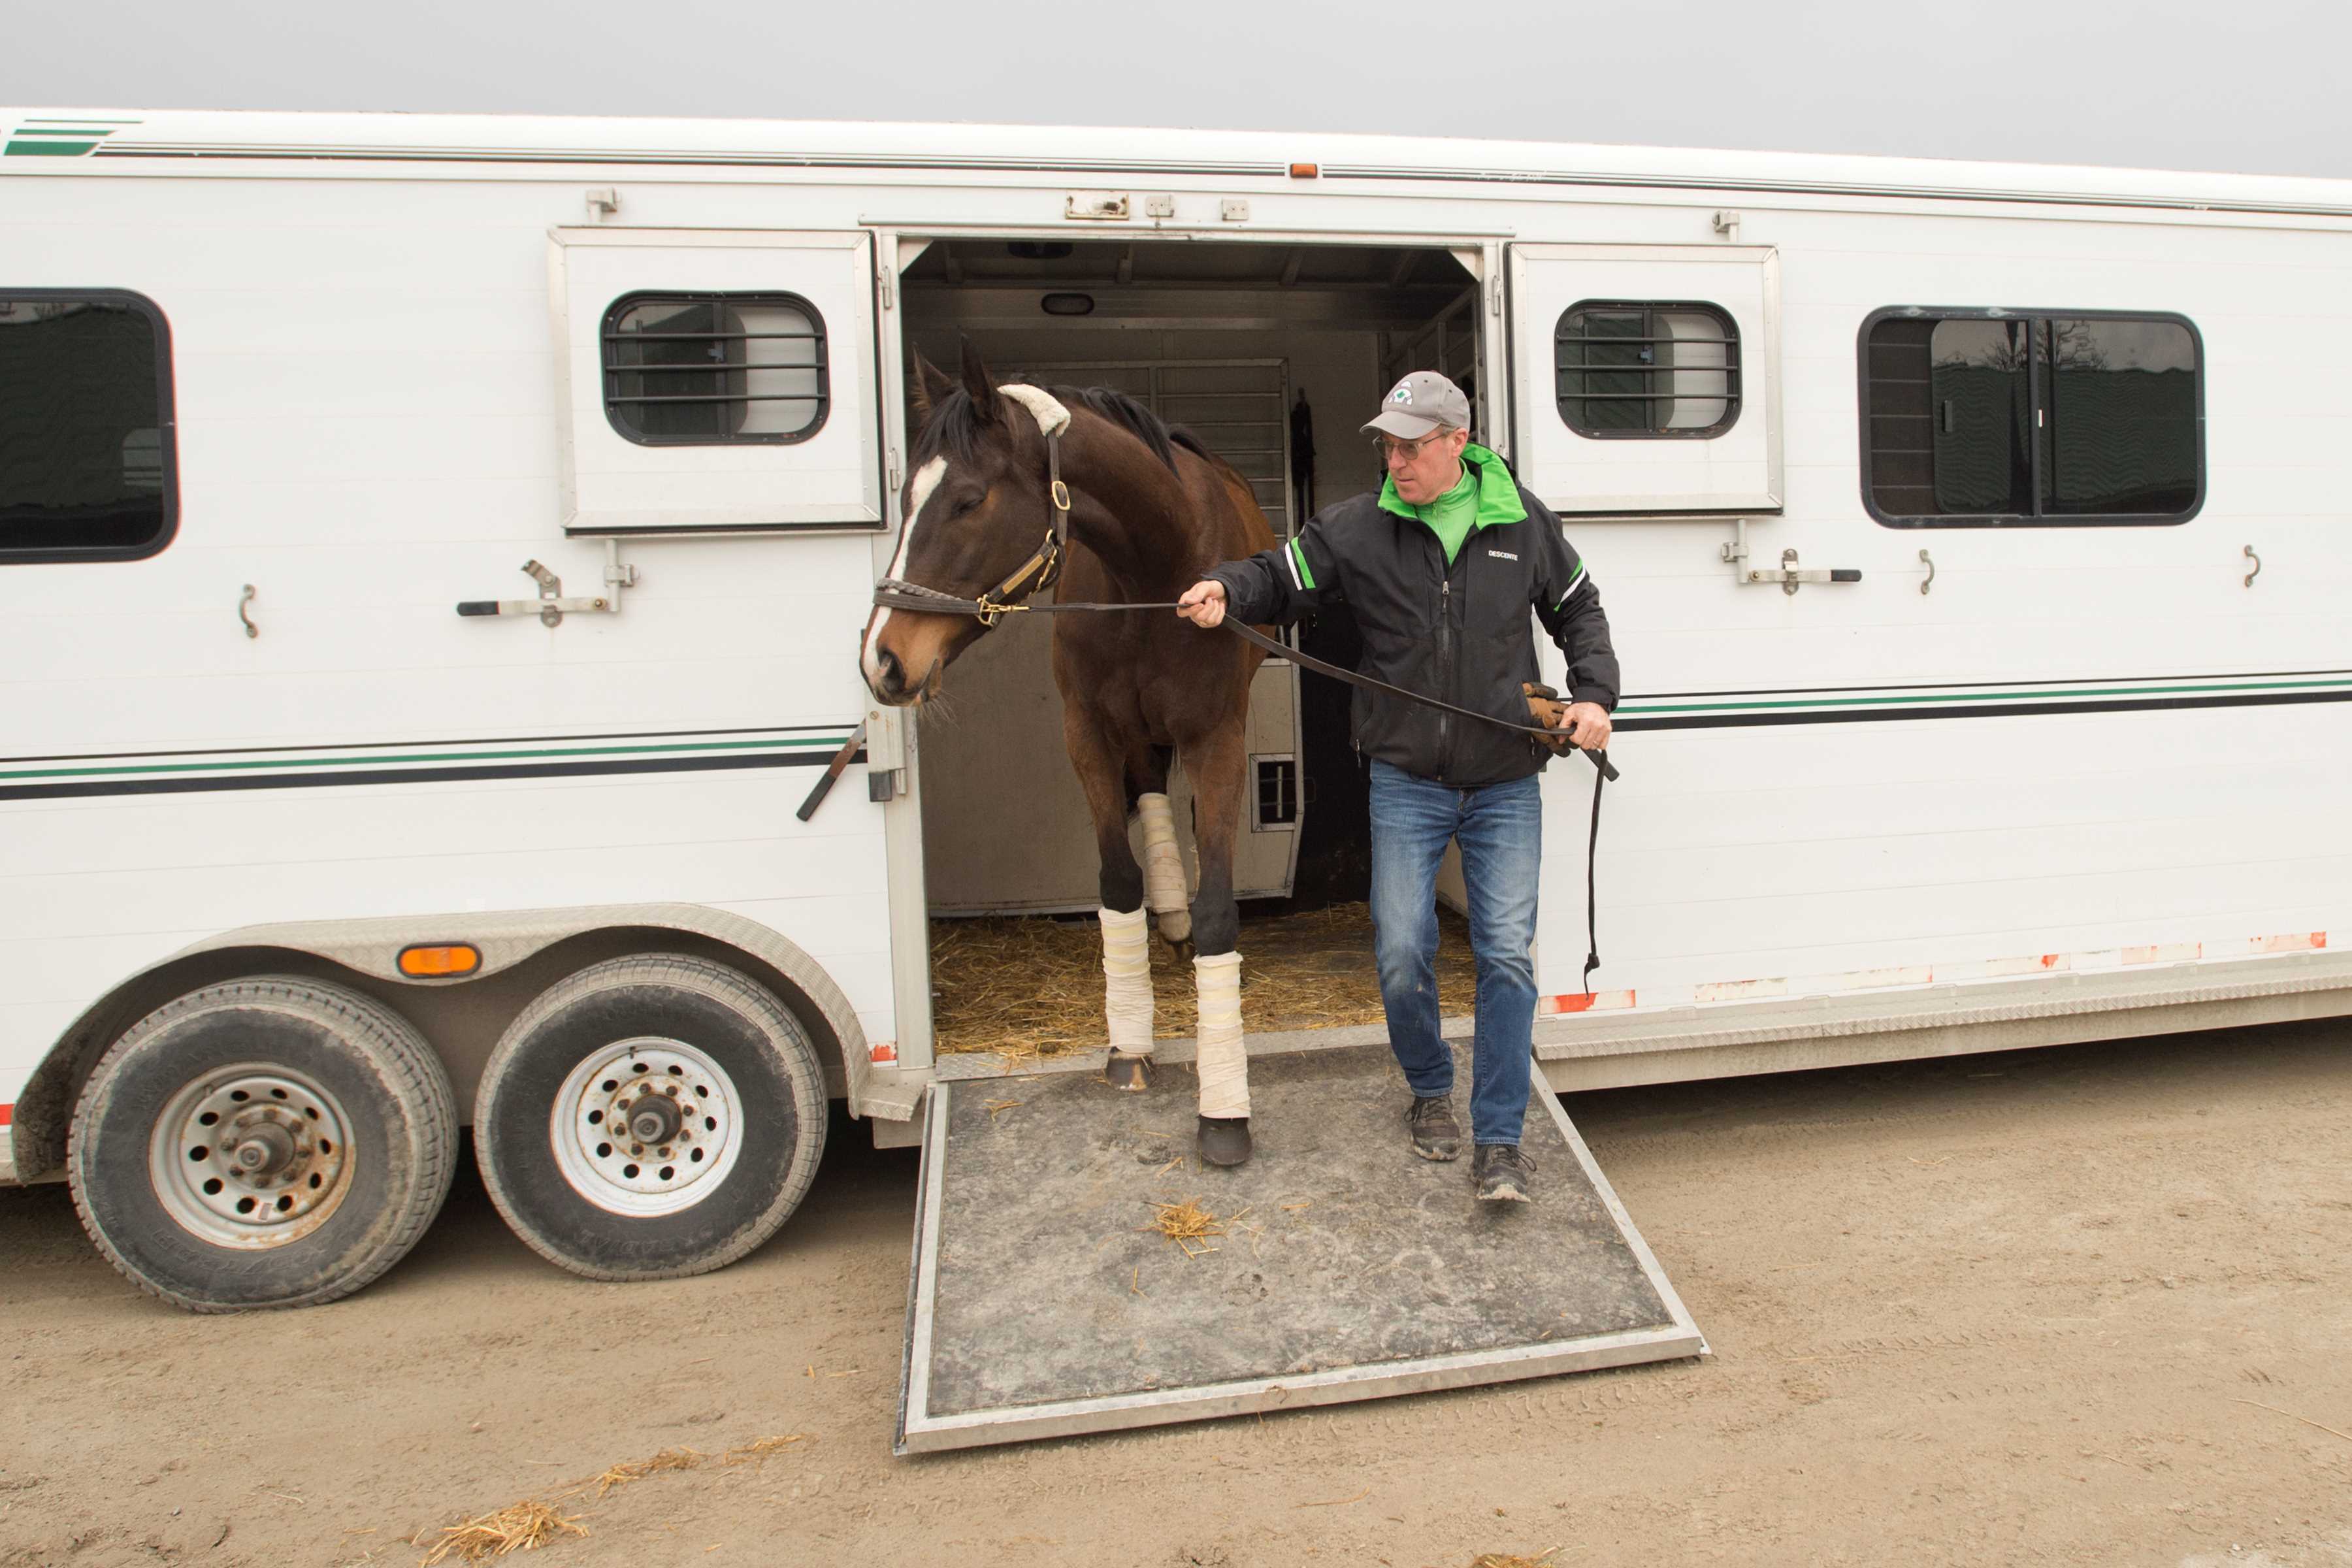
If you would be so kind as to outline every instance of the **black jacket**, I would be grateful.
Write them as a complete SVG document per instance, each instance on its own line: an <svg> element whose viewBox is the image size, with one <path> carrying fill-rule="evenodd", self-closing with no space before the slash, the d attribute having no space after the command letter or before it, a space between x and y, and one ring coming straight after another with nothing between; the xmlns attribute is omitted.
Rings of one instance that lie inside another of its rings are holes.
<svg viewBox="0 0 2352 1568"><path fill-rule="evenodd" d="M1479 520L1449 569L1437 535L1419 519L1384 510L1378 496L1360 495L1319 510L1291 542L1207 573L1227 589L1228 613L1249 624L1287 625L1328 602L1344 601L1353 611L1364 642L1361 673L1499 718L1528 723L1522 683L1539 679L1529 610L1567 657L1570 700L1615 707L1621 675L1598 593L1554 514L1513 480L1493 455L1473 446L1465 457L1480 486ZM1467 787L1508 781L1538 773L1551 754L1533 739L1359 688L1353 697L1351 735L1359 752L1424 778Z"/></svg>

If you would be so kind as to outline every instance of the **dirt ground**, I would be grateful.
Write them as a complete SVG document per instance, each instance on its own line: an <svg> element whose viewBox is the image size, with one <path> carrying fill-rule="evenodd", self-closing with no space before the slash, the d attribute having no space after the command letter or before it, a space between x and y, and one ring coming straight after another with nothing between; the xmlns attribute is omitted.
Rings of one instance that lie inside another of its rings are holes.
<svg viewBox="0 0 2352 1568"><path fill-rule="evenodd" d="M1276 1416L902 1461L889 1454L916 1171L911 1152L877 1152L844 1123L804 1211L760 1255L715 1277L656 1285L592 1285L558 1273L509 1237L469 1174L418 1251L375 1287L336 1307L246 1318L189 1318L135 1295L90 1250L60 1187L0 1193L0 1564L417 1564L440 1526L682 1446L709 1459L560 1505L590 1532L509 1563L641 1568L701 1563L1138 1564L1171 1568L1323 1563L1465 1568L1478 1552L1544 1553L1561 1563L2352 1564L2352 1025L2314 1024L2197 1037L1577 1096L1568 1106L1714 1346L1712 1359ZM728 1448L800 1433L764 1460L720 1463Z"/></svg>

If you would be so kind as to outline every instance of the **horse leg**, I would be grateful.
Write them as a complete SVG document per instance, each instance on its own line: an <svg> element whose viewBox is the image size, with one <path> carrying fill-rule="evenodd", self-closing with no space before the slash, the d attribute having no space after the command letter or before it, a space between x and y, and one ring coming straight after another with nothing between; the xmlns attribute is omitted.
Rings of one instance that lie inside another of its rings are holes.
<svg viewBox="0 0 2352 1568"><path fill-rule="evenodd" d="M1177 840L1171 805L1168 795L1169 755L1165 748L1152 747L1145 754L1133 780L1135 805L1142 825L1146 907L1155 918L1160 937L1186 956L1192 928L1187 881Z"/></svg>
<svg viewBox="0 0 2352 1568"><path fill-rule="evenodd" d="M1082 787L1095 827L1099 858L1099 921L1103 933L1107 1027L1111 1049L1105 1074L1114 1088L1139 1092L1149 1087L1153 1040L1153 999L1150 972L1144 876L1130 849L1127 830L1128 750L1110 739L1097 718L1074 704L1065 707L1064 726L1066 749Z"/></svg>
<svg viewBox="0 0 2352 1568"><path fill-rule="evenodd" d="M1238 909L1233 890L1233 859L1245 780L1246 758L1242 720L1238 716L1183 748L1182 763L1193 789L1194 826L1202 885L1191 909L1199 1018L1197 1068L1200 1084L1199 1150L1205 1163L1230 1166L1244 1163L1251 1153L1246 1064L1239 988Z"/></svg>

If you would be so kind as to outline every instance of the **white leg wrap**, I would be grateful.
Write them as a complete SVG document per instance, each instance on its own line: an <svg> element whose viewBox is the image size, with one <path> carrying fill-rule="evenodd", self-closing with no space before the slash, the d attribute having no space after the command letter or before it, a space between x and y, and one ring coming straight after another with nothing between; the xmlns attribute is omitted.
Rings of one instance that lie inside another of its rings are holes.
<svg viewBox="0 0 2352 1568"><path fill-rule="evenodd" d="M1240 954L1234 952L1194 959L1198 1004L1197 1068L1200 1084L1200 1114L1212 1117L1245 1118L1250 1114L1240 994Z"/></svg>
<svg viewBox="0 0 2352 1568"><path fill-rule="evenodd" d="M1145 907L1158 916L1160 933L1170 942L1182 942L1191 936L1190 893L1176 836L1170 797L1157 793L1141 795L1137 801L1144 837L1143 867L1146 880Z"/></svg>
<svg viewBox="0 0 2352 1568"><path fill-rule="evenodd" d="M1143 910L1121 912L1104 908L1097 910L1103 932L1106 986L1106 1016L1110 1046L1118 1053L1148 1057L1153 1047L1153 995L1149 963L1147 916Z"/></svg>

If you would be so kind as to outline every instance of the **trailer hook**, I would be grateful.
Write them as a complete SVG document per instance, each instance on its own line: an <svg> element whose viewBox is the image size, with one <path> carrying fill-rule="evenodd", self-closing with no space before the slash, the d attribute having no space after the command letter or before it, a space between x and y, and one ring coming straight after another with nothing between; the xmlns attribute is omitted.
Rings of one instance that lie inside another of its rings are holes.
<svg viewBox="0 0 2352 1568"><path fill-rule="evenodd" d="M2252 569L2244 577L2243 585L2250 588L2262 569L2262 563L2252 544L2243 547L2244 557L2252 563Z"/></svg>
<svg viewBox="0 0 2352 1568"><path fill-rule="evenodd" d="M1936 573L1936 568L1928 551L1924 548L1918 551L1918 558L1927 568L1927 574L1919 587L1920 594L1924 595L1929 593Z"/></svg>
<svg viewBox="0 0 2352 1568"><path fill-rule="evenodd" d="M248 639L257 637L259 629L247 614L247 606L255 599L257 592L253 584L243 585L236 613Z"/></svg>

